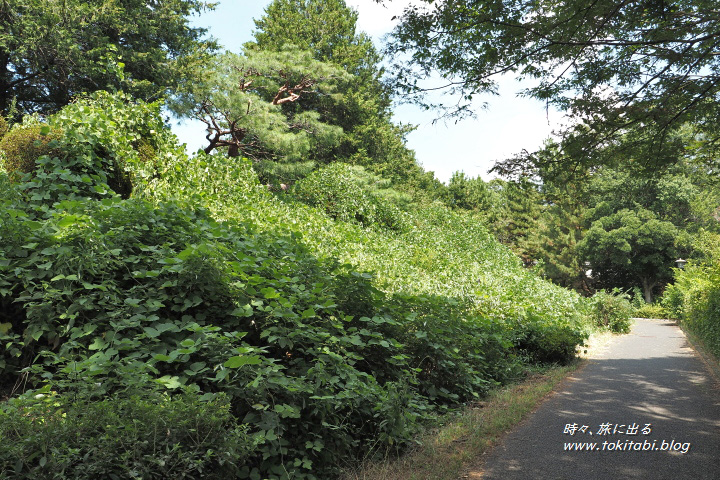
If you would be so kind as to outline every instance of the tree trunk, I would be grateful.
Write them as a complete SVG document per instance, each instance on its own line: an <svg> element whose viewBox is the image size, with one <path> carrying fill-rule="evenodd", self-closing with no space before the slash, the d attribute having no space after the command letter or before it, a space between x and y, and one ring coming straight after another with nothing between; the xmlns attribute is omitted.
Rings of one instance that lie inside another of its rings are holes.
<svg viewBox="0 0 720 480"><path fill-rule="evenodd" d="M11 80L8 66L9 62L9 56L4 52L0 52L0 115L6 115L10 102L11 97L9 84Z"/></svg>
<svg viewBox="0 0 720 480"><path fill-rule="evenodd" d="M657 285L657 281L652 281L645 277L641 279L642 281L644 296L646 303L651 304L653 301L653 297L652 292L653 288Z"/></svg>

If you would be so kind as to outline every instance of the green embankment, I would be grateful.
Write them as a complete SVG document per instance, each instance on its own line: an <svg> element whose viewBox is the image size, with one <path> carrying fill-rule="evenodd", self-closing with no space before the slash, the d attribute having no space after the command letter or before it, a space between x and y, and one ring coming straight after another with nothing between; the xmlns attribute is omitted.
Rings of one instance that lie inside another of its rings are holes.
<svg viewBox="0 0 720 480"><path fill-rule="evenodd" d="M342 466L376 451L401 450L436 413L484 395L492 387L520 377L532 364L568 361L589 333L588 306L579 296L533 276L471 216L455 213L439 204L401 204L359 182L364 172L339 165L309 176L294 193L275 195L259 184L249 162L214 155L184 156L160 120L158 106L134 103L119 95L98 94L67 107L39 128L55 136L33 171L0 173L0 342L0 388L12 397L0 411L0 477L113 478L333 478ZM148 441L125 443L123 434ZM355 213L342 221L339 211Z"/></svg>

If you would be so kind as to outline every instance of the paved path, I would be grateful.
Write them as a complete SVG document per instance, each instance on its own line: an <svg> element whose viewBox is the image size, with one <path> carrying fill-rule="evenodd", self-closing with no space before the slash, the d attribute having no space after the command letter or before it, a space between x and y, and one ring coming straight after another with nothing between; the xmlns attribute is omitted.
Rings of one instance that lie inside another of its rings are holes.
<svg viewBox="0 0 720 480"><path fill-rule="evenodd" d="M514 431L487 456L482 477L476 472L469 477L487 480L612 480L636 479L651 480L720 480L720 387L690 347L681 330L673 322L660 320L637 320L630 335L618 338L600 355L594 358L540 407L536 413ZM567 451L565 444L582 445L596 444L595 451ZM579 429L572 435L568 434L574 429L575 423Z"/></svg>

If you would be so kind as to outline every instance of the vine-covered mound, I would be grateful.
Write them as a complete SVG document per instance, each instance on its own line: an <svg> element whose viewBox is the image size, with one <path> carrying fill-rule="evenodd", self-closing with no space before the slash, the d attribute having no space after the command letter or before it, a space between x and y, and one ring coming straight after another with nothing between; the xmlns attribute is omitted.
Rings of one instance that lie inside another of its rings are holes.
<svg viewBox="0 0 720 480"><path fill-rule="evenodd" d="M10 398L0 410L0 476L76 478L330 478L347 462L409 444L420 426L439 411L485 394L490 387L520 377L529 364L570 360L587 335L586 306L579 296L545 282L522 269L518 260L472 219L437 204L400 205L391 192L371 192L364 171L338 165L317 173L294 193L275 195L259 184L249 162L202 154L188 158L160 120L158 105L133 102L121 94L98 93L74 103L48 119L29 118L8 133L30 126L43 137L35 144L34 168L6 166L0 177L0 387ZM332 195L332 187L355 184L362 195ZM337 198L355 204L330 207L324 203ZM360 217L352 205L370 209Z"/></svg>

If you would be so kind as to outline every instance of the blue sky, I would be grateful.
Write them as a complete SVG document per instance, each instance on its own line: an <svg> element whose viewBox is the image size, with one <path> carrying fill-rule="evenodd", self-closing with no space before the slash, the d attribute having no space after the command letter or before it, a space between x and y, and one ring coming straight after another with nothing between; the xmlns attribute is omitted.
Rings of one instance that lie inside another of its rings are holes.
<svg viewBox="0 0 720 480"><path fill-rule="evenodd" d="M552 110L546 112L544 104L531 99L521 98L515 95L522 87L510 78L504 78L500 83L499 96L490 96L479 99L477 105L488 102L490 107L483 110L478 108L477 118L464 120L457 123L432 123L436 115L413 106L402 105L395 108L395 121L417 125L417 129L408 136L408 146L413 149L420 164L427 170L435 172L436 177L446 182L454 171L462 171L471 176L481 176L486 179L490 178L487 172L496 160L508 158L524 149L532 151L540 146L562 119L562 114ZM222 0L216 9L193 19L193 24L208 28L211 35L217 39L225 49L239 53L242 44L252 39L253 19L261 17L270 0ZM398 15L409 2L405 0L396 0L385 6L378 5L372 0L345 0L359 12L358 28L372 36L378 46L382 46L382 36L390 31L393 24L392 17ZM187 143L190 150L194 151L205 145L204 126L201 122L188 122L180 126L174 125L173 129L183 143Z"/></svg>

